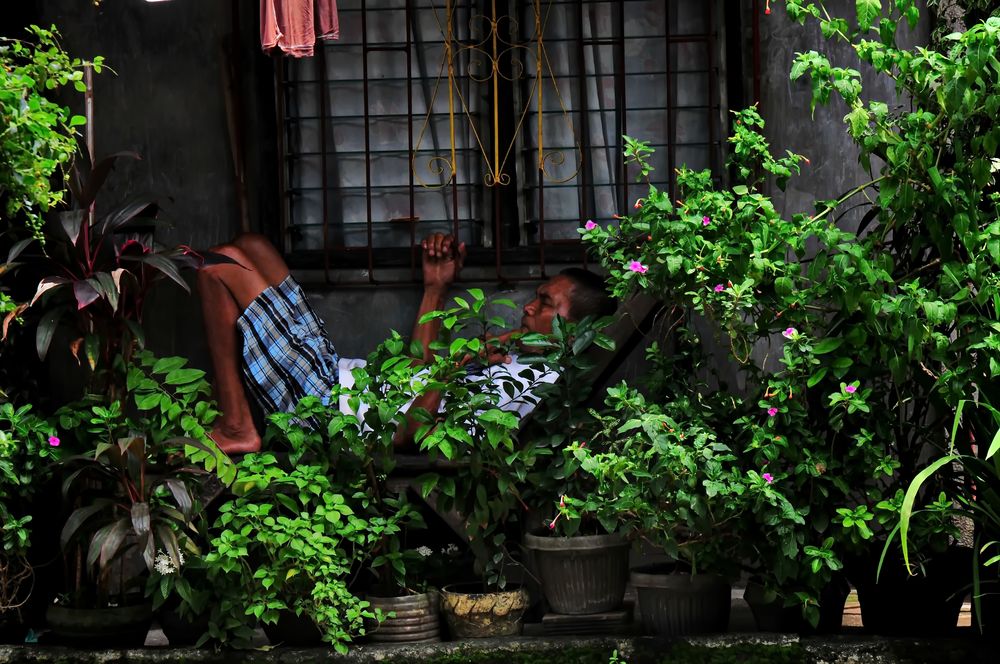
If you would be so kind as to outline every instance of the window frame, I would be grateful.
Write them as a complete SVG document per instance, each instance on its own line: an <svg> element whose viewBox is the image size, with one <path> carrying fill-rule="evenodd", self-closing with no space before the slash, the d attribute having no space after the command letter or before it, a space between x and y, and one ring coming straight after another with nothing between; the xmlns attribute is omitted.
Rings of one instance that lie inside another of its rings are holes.
<svg viewBox="0 0 1000 664"><path fill-rule="evenodd" d="M299 270L322 270L323 281L331 283L331 271L364 272L362 277L337 278L338 283L412 283L420 281L419 224L407 219L375 222L371 217L371 153L370 130L373 118L368 101L368 55L382 51L405 53L407 74L407 116L410 156L413 152L413 127L422 119L413 115L413 85L421 80L412 76L414 42L411 27L414 0L405 0L406 36L399 45L368 44L367 26L368 0L360 0L363 70L365 149L368 245L331 247L328 195L335 187L322 186L323 248L291 251L291 189L289 185L289 160L302 153L290 154L287 145L288 113L286 95L292 93L294 85L317 84L325 87L336 83L327 78L324 42L317 43L317 56L312 59L316 80L291 83L287 75L290 64L286 58L280 58L275 67L275 100L279 182L280 246L291 268ZM720 166L724 142L722 117L726 93L722 86L733 85L732 62L727 62L727 76L720 75L718 60L720 53L718 36L725 18L726 46L733 42L729 17L720 17L716 0L705 3L707 33L670 35L671 0L664 2L668 100L664 109L669 136L673 136L674 114L678 110L673 92L671 44L703 42L708 54L708 141L707 145L710 168L722 178ZM467 266L493 267L495 280L507 282L548 278L546 267L555 264L586 264L587 256L579 240L546 240L544 211L538 225L539 243L512 247L496 241L492 247L469 247ZM612 46L616 52L614 73L616 96L626 111L615 113L617 143L614 147L620 166L617 182L620 209L627 210L636 186L646 187L631 181L622 159L623 142L620 135L628 132L627 116L629 110L625 96L624 43L625 12L630 0L603 0L616 7L615 37L582 38L583 11L578 12L581 24L575 44L580 54L589 46ZM409 247L372 247L372 237L382 223L408 223L411 243ZM322 182L326 183L332 115L328 114L326 94L320 94L320 146ZM582 220L592 216L589 169L581 167L577 189ZM482 185L493 211L494 237L503 238L500 222L504 189ZM671 194L674 187L673 169L675 165L677 141L669 137L666 145ZM410 168L408 191L411 211L414 207L414 193L419 187ZM569 111L578 124L588 111L586 103ZM546 186L542 178L531 186L543 202ZM589 154L585 131L581 131L580 159ZM511 184L518 187L516 198L528 195L525 181ZM578 75L581 79L589 75L578 65ZM456 198L458 188L453 182L448 185ZM731 61L727 50L722 55ZM562 5L565 0L551 0Z"/></svg>

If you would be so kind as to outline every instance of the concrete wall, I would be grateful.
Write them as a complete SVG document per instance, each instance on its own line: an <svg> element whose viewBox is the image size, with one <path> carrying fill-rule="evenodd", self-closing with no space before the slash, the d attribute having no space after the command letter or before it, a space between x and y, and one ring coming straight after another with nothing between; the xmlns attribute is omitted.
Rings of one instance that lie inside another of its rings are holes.
<svg viewBox="0 0 1000 664"><path fill-rule="evenodd" d="M88 59L103 54L109 69L94 78L95 156L126 150L140 153L142 161L120 160L98 203L99 208L139 192L153 194L162 201L162 216L169 224L157 232L157 241L167 245L181 243L204 248L231 238L240 228L224 91L222 42L234 33L233 3L217 0L148 3L138 0L105 0L98 6L83 0L41 0L22 18L59 26L65 49L73 56ZM276 217L276 173L273 141L260 138L273 132L273 100L270 61L244 37L237 54L246 84L239 90L238 115L244 131L251 226L260 230ZM197 365L208 366L198 301L172 285L156 290L146 308L146 325L151 345L157 353L188 355ZM249 36L257 31L256 3L242 2L238 32ZM82 95L64 97L77 113L83 113Z"/></svg>
<svg viewBox="0 0 1000 664"><path fill-rule="evenodd" d="M789 72L796 54L813 50L826 54L832 65L858 69L861 73L865 99L877 98L889 101L896 98L893 80L876 74L869 66L861 66L851 47L840 42L824 39L817 24L810 22L805 28L788 19L782 7L778 6L770 15L761 17L761 112L767 124L765 133L777 151L791 150L809 157L811 165L804 167L803 177L792 178L784 195L775 187L772 192L779 210L787 217L799 212L813 212L813 201L837 198L865 181L866 175L857 162L858 152L847 132L843 119L849 109L838 97L826 106L817 107L814 116L810 118L810 85L805 77L795 81L789 80ZM929 43L929 22L925 10L917 28L911 31L905 22L898 27L899 43L910 46ZM854 17L855 0L829 0L825 3L832 15Z"/></svg>

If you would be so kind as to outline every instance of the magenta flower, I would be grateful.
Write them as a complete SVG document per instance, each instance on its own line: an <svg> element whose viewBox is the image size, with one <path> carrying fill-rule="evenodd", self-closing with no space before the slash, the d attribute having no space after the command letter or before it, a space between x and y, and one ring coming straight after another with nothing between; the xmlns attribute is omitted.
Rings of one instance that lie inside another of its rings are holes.
<svg viewBox="0 0 1000 664"><path fill-rule="evenodd" d="M48 442L50 446L54 447L58 447L59 446L61 442L59 438L57 436L53 435L48 438Z"/></svg>
<svg viewBox="0 0 1000 664"><path fill-rule="evenodd" d="M774 480L773 476L769 473L763 473L761 477L764 479L767 484L771 484Z"/></svg>
<svg viewBox="0 0 1000 664"><path fill-rule="evenodd" d="M845 389L847 393L852 394L856 392L857 388L856 386L852 385L846 385Z"/></svg>
<svg viewBox="0 0 1000 664"><path fill-rule="evenodd" d="M786 338L790 339L794 337L798 334L796 329L792 327L789 327L781 334Z"/></svg>
<svg viewBox="0 0 1000 664"><path fill-rule="evenodd" d="M559 504L561 508L564 508L565 506L565 495L564 495L560 497L560 502Z"/></svg>
<svg viewBox="0 0 1000 664"><path fill-rule="evenodd" d="M714 292L718 293L723 291L725 289L724 288L723 284L717 284L714 288Z"/></svg>
<svg viewBox="0 0 1000 664"><path fill-rule="evenodd" d="M642 263L636 260L632 260L628 266L629 270L636 273L643 274L648 271L648 267L643 265Z"/></svg>
<svg viewBox="0 0 1000 664"><path fill-rule="evenodd" d="M702 222L703 226L707 226L711 223L711 219L707 216L703 216Z"/></svg>
<svg viewBox="0 0 1000 664"><path fill-rule="evenodd" d="M585 224L584 228L589 231L594 229L597 228L597 224L592 220L587 220L586 224Z"/></svg>
<svg viewBox="0 0 1000 664"><path fill-rule="evenodd" d="M769 417L774 417L778 413L778 409L777 408L772 406L766 410Z"/></svg>

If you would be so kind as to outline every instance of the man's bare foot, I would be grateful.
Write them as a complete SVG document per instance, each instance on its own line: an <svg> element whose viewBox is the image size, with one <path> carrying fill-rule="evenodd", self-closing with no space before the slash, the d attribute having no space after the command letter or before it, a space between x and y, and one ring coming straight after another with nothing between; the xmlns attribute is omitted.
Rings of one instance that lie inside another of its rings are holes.
<svg viewBox="0 0 1000 664"><path fill-rule="evenodd" d="M261 439L255 430L251 430L249 433L240 431L230 431L223 427L217 427L208 434L211 439L217 444L220 449L228 455L253 453L258 452L261 448Z"/></svg>

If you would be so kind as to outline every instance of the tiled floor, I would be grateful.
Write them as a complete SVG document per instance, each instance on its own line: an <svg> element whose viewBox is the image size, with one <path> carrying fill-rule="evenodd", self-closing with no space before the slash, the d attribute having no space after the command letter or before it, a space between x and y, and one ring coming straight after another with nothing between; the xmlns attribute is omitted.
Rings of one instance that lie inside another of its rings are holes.
<svg viewBox="0 0 1000 664"><path fill-rule="evenodd" d="M845 605L843 620L843 626L848 627L863 627L860 608L858 601L856 592L852 591L849 596ZM971 602L965 602L962 607L958 622L958 627L967 627L971 626Z"/></svg>

